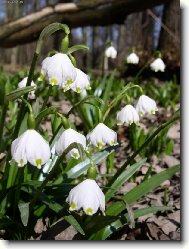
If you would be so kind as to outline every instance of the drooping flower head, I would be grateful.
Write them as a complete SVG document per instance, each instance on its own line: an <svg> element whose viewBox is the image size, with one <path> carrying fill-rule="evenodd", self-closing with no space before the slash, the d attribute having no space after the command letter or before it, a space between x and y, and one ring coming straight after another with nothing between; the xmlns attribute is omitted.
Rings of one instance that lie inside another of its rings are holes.
<svg viewBox="0 0 189 249"><path fill-rule="evenodd" d="M21 79L23 80L18 83L18 88L21 88L26 87L28 77L23 78L25 79ZM36 91L32 90L34 91L29 92L28 97L31 99L35 99L35 93L34 92ZM35 86L36 88L36 85L32 80L31 85L31 86Z"/></svg>
<svg viewBox="0 0 189 249"><path fill-rule="evenodd" d="M61 53L57 53L51 57L47 57L44 61L43 59L41 72L40 79L43 79L45 75L46 75L51 85L57 85L65 91L69 90L70 89L70 85L75 81L77 74L76 70L71 61L66 54Z"/></svg>
<svg viewBox="0 0 189 249"><path fill-rule="evenodd" d="M70 209L70 211L83 209L83 210L87 215L91 215L95 214L98 210L99 208L103 213L105 210L105 197L102 191L97 184L95 180L90 179L86 179L71 190L68 196L67 200L70 206L69 211Z"/></svg>
<svg viewBox="0 0 189 249"><path fill-rule="evenodd" d="M110 145L116 145L117 143L117 133L112 130L102 123L99 123L87 136L87 138L90 142L91 144L100 149L107 144Z"/></svg>
<svg viewBox="0 0 189 249"><path fill-rule="evenodd" d="M165 70L165 65L162 59L160 58L158 58L154 60L150 65L151 70L157 72L159 71L164 72Z"/></svg>
<svg viewBox="0 0 189 249"><path fill-rule="evenodd" d="M70 87L72 90L78 93L82 92L84 90L89 90L91 89L89 80L89 76L87 75L79 69L77 68L76 67L77 76L74 82L73 83Z"/></svg>
<svg viewBox="0 0 189 249"><path fill-rule="evenodd" d="M145 95L141 95L138 101L136 107L136 111L137 109L138 114L142 116L143 115L146 113L151 114L156 114L154 113L158 110L157 107L156 102L152 99Z"/></svg>
<svg viewBox="0 0 189 249"><path fill-rule="evenodd" d="M138 64L139 62L139 57L135 54L137 53L132 52L134 53L129 54L127 57L127 63L130 64Z"/></svg>
<svg viewBox="0 0 189 249"><path fill-rule="evenodd" d="M28 162L34 166L35 166L39 168L49 160L51 155L50 150L50 148L48 142L36 131L32 129L28 129L30 130L25 131L22 135L13 141L11 147L11 151L12 159L17 162L19 167L23 167Z"/></svg>
<svg viewBox="0 0 189 249"><path fill-rule="evenodd" d="M133 124L131 123L136 123L134 124L139 125L139 116L135 108L131 105L126 105L122 110L117 113L117 122L118 120L117 124L120 125L124 124L125 123L129 125Z"/></svg>
<svg viewBox="0 0 189 249"><path fill-rule="evenodd" d="M57 154L60 155L66 150L69 145L75 142L83 146L84 150L86 147L86 140L85 136L70 128L63 131L63 132L58 140L55 145L55 149ZM71 158L69 157L72 157L76 159L78 159L80 156L78 149L74 148L66 155L67 160Z"/></svg>
<svg viewBox="0 0 189 249"><path fill-rule="evenodd" d="M112 46L108 47L105 51L105 56L109 58L115 59L117 56L117 50Z"/></svg>

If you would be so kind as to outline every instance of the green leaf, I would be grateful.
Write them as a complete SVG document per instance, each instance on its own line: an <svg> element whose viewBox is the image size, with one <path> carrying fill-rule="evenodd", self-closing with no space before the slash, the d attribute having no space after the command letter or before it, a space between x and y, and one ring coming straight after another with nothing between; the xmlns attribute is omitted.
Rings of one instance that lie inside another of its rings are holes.
<svg viewBox="0 0 189 249"><path fill-rule="evenodd" d="M19 203L18 206L20 212L21 220L24 226L27 226L29 217L29 205L30 203L28 202L26 203Z"/></svg>
<svg viewBox="0 0 189 249"><path fill-rule="evenodd" d="M86 45L80 44L76 45L75 45L69 48L68 49L68 54L70 54L78 50L84 50L88 51L89 49Z"/></svg>
<svg viewBox="0 0 189 249"><path fill-rule="evenodd" d="M89 167L91 163L89 159L86 159L86 160L78 164L68 171L66 175L68 176L66 177L73 179L78 177L84 173ZM99 163L109 155L113 150L115 146L110 146L110 147L106 149L103 151L99 152L96 154L92 156L92 158L94 162L95 165Z"/></svg>
<svg viewBox="0 0 189 249"><path fill-rule="evenodd" d="M95 234L94 234L88 239L91 240L104 240L107 238L113 233L125 225L129 220L129 218L128 214L124 214L126 215L123 215L118 219L114 222L99 231ZM134 213L134 217L135 219L148 214L152 213L156 213L160 211L163 212L163 211L167 211L172 209L172 207L162 206L157 206L153 207L145 208L141 209L138 209L133 212Z"/></svg>
<svg viewBox="0 0 189 249"><path fill-rule="evenodd" d="M77 230L80 234L85 235L85 232L84 231L78 222L75 218L74 216L70 215L66 216L64 216L64 219Z"/></svg>
<svg viewBox="0 0 189 249"><path fill-rule="evenodd" d="M107 192L105 196L106 200L106 202L113 196L116 191L120 189L120 188L123 184L125 182L141 167L142 167L142 166L146 161L146 159L144 159L134 164L126 170L120 175L119 176L112 184L110 187L110 188Z"/></svg>
<svg viewBox="0 0 189 249"><path fill-rule="evenodd" d="M178 172L180 168L178 164L177 166L175 166L166 170L155 175L143 182L139 185L134 188L133 189L123 196L123 201L119 201L115 203L108 208L106 212L107 215L112 215L114 216L119 214L125 209L125 205L124 201L125 201L129 204L133 203L136 201L137 201L146 194L152 191L157 187L163 182L166 180L171 179L174 174Z"/></svg>
<svg viewBox="0 0 189 249"><path fill-rule="evenodd" d="M27 93L28 93L36 88L34 87L36 86L26 86L28 87L19 88L13 91L6 95L6 101L13 101L19 98Z"/></svg>

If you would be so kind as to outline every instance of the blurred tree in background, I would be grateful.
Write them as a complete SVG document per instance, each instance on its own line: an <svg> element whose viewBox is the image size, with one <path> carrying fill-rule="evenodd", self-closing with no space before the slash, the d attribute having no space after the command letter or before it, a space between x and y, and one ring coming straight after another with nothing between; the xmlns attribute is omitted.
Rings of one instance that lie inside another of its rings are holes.
<svg viewBox="0 0 189 249"><path fill-rule="evenodd" d="M78 0L73 1L55 0L43 0L39 1L35 0L26 1L22 0L16 1L6 0L1 4L0 11L0 56L4 59L0 61L1 64L11 64L11 71L18 65L28 65L31 61L35 45L35 41L43 28L48 24L54 22L62 22L68 24L72 29L71 43L86 43L90 48L90 53L84 55L77 52L77 58L81 68L94 68L99 69L102 67L104 50L107 42L112 40L118 51L118 57L115 63L119 67L133 46L135 46L138 54L142 57L141 65L143 65L153 54L156 49L161 50L168 66L175 67L179 67L180 45L180 4L179 0L149 0L142 2L139 0ZM58 32L54 37L50 39L43 49L45 55L50 48L58 49L58 46L61 36Z"/></svg>

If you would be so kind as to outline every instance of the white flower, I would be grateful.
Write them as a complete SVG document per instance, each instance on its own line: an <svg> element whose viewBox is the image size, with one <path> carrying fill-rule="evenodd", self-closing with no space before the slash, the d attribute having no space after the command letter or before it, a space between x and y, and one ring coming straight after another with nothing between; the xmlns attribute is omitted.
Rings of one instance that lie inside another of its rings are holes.
<svg viewBox="0 0 189 249"><path fill-rule="evenodd" d="M67 129L63 132L58 140L55 145L55 149L57 154L60 155L64 152L69 145L75 142L82 145L85 150L86 146L86 140L85 136L70 128L68 129ZM70 157L77 159L80 157L78 149L74 148L66 155L66 158L67 160L71 158Z"/></svg>
<svg viewBox="0 0 189 249"><path fill-rule="evenodd" d="M142 116L143 115L146 113L153 114L155 114L155 110L156 111L158 110L156 104L156 102L152 99L145 95L141 95L139 99L137 104L136 107L137 112Z"/></svg>
<svg viewBox="0 0 189 249"><path fill-rule="evenodd" d="M102 123L99 123L87 136L87 138L90 142L92 144L100 149L107 144L112 145L116 145L117 143L117 136L116 132L115 132Z"/></svg>
<svg viewBox="0 0 189 249"><path fill-rule="evenodd" d="M163 72L165 71L165 65L162 59L161 58L157 58L157 59L153 61L150 65L151 70L152 70L156 72L160 71Z"/></svg>
<svg viewBox="0 0 189 249"><path fill-rule="evenodd" d="M130 64L138 64L139 62L139 58L134 52L130 54L127 56L127 63Z"/></svg>
<svg viewBox="0 0 189 249"><path fill-rule="evenodd" d="M30 130L25 131L22 135L13 141L11 147L11 151L12 159L16 161L17 162L19 167L23 167L28 162L33 165L38 167L39 168L49 160L51 155L50 150L49 144L48 143L39 133L32 129L28 129Z"/></svg>
<svg viewBox="0 0 189 249"><path fill-rule="evenodd" d="M26 87L28 77L25 77L23 80L18 83L18 88L21 88ZM29 92L28 96L30 99L34 99L35 97L35 93L34 92L36 91L32 91L30 92ZM36 88L36 85L32 80L31 85L31 86L35 86Z"/></svg>
<svg viewBox="0 0 189 249"><path fill-rule="evenodd" d="M108 47L105 51L105 56L109 58L109 57L113 59L115 59L117 57L117 53L116 49L112 46Z"/></svg>
<svg viewBox="0 0 189 249"><path fill-rule="evenodd" d="M131 105L126 105L122 110L117 113L117 119L118 123L116 124L121 125L124 123L131 125L132 123L136 123L134 124L139 125L139 116L135 108Z"/></svg>
<svg viewBox="0 0 189 249"><path fill-rule="evenodd" d="M66 54L58 53L51 57L47 57L44 61L43 59L41 72L40 79L43 79L46 74L51 85L57 85L65 91L69 90L70 89L70 85L75 81L77 74L76 70L71 61Z"/></svg>
<svg viewBox="0 0 189 249"><path fill-rule="evenodd" d="M70 84L70 88L74 91L78 93L79 93L84 90L89 90L91 89L89 80L89 76L87 75L79 69L77 68L76 67L77 76L75 80L71 86Z"/></svg>
<svg viewBox="0 0 189 249"><path fill-rule="evenodd" d="M92 215L97 212L99 208L104 214L105 208L105 197L102 191L94 180L88 179L86 179L71 190L70 192L67 200L70 206L69 211L78 210L82 208L87 215Z"/></svg>

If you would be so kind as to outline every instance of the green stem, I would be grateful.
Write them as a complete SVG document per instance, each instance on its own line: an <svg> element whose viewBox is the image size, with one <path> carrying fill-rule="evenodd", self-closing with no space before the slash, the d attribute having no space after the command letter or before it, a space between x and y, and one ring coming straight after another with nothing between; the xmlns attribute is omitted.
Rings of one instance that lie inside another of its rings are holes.
<svg viewBox="0 0 189 249"><path fill-rule="evenodd" d="M49 173L41 185L36 192L33 198L30 203L30 215L31 213L33 208L37 200L47 184L53 177L54 174L59 166L62 162L66 155L70 150L74 148L78 148L78 147L77 143L74 143L70 144L60 157L58 159L55 164L53 168Z"/></svg>
<svg viewBox="0 0 189 249"><path fill-rule="evenodd" d="M118 104L119 100L120 102L122 98L126 93L125 92L130 89L133 88L139 88L141 91L141 87L137 85L132 85L134 86L131 86L127 88L127 87L114 99L113 100L109 105L108 108L103 116L103 122L104 120L104 123L107 118L109 113L113 107L117 104Z"/></svg>
<svg viewBox="0 0 189 249"><path fill-rule="evenodd" d="M1 143L4 144L2 142L3 130L5 122L5 121L7 110L8 105L5 103L3 107L2 112L0 123L0 152L1 150Z"/></svg>
<svg viewBox="0 0 189 249"><path fill-rule="evenodd" d="M52 91L52 86L50 85L49 87L46 95L41 109L40 111L44 110L46 108L50 95Z"/></svg>
<svg viewBox="0 0 189 249"><path fill-rule="evenodd" d="M112 185L112 184L122 173L126 168L134 159L145 147L149 145L149 144L155 136L165 128L171 124L173 123L180 118L180 115L178 114L169 121L159 126L149 138L147 138L145 142L129 157L121 167L122 168L119 168L117 172L111 180L109 184L108 183L108 187Z"/></svg>

